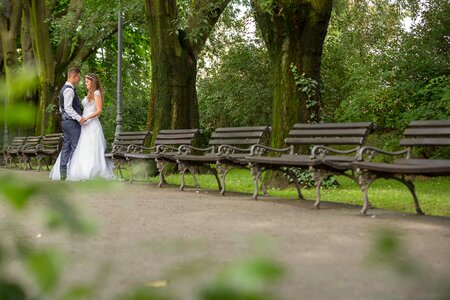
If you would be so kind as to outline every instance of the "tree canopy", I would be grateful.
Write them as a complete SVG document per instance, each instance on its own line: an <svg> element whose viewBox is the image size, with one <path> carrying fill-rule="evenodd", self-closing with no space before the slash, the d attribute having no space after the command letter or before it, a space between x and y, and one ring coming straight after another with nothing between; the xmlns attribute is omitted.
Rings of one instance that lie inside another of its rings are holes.
<svg viewBox="0 0 450 300"><path fill-rule="evenodd" d="M71 64L81 65L83 72L98 72L106 91L106 101L103 115L106 138L111 141L114 130L117 69L117 16L119 4L124 13L124 97L123 113L125 130L194 127L200 126L209 130L219 126L272 125L277 145L281 143L286 132L293 122L341 121L371 120L387 133L400 131L411 119L448 119L450 115L450 45L448 37L450 5L445 1L334 0L331 11L331 1L275 1L271 0L195 1L177 1L135 0L116 2L93 0L34 0L20 1L0 1L0 77L7 78L18 67L26 64L36 68L40 85L25 94L23 102L37 106L36 120L30 133L41 133L58 130L57 93L65 78L65 72ZM322 26L318 32L308 33L308 21ZM313 47L313 61L303 56L308 47Z"/></svg>

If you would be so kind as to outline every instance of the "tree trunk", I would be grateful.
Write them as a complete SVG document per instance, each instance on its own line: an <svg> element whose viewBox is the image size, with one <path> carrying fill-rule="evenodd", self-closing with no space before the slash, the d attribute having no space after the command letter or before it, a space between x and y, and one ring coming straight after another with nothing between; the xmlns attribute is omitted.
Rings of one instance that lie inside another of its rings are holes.
<svg viewBox="0 0 450 300"><path fill-rule="evenodd" d="M3 69L5 80L10 82L14 77L14 73L18 66L17 41L21 22L22 8L20 1L8 0L3 3L4 5L0 11L0 34L1 48L3 60ZM17 135L22 133L22 128L14 128L14 130L8 130L13 135ZM12 99L9 95L5 101L9 102L18 101L21 99Z"/></svg>
<svg viewBox="0 0 450 300"><path fill-rule="evenodd" d="M283 147L285 138L294 124L298 122L315 122L319 120L320 100L320 69L322 50L332 9L332 0L300 1L273 1L273 9L269 11L263 9L258 0L252 0L252 5L255 11L255 17L269 52L273 69L274 90L273 109L272 138L271 142L273 147ZM304 87L298 80L303 78L310 82L314 81L318 84L306 92L298 90Z"/></svg>
<svg viewBox="0 0 450 300"><path fill-rule="evenodd" d="M151 46L152 80L152 87L149 114L149 126L155 133L161 129L176 128L191 128L198 127L199 123L198 109L196 89L196 74L197 60L189 46L183 42L183 37L170 31L174 27L173 22L177 15L176 1L146 1L149 18L149 30Z"/></svg>
<svg viewBox="0 0 450 300"><path fill-rule="evenodd" d="M160 129L177 128L199 128L199 116L196 87L197 61L198 54L204 46L206 40L223 11L230 0L208 1L200 0L195 2L193 17L189 20L187 29L177 29L175 24L178 14L176 0L146 0L146 13L148 22L151 47L152 85L151 96L148 113L148 128L157 133ZM198 36L193 39L189 38L188 35L205 24ZM204 19L208 22L199 22Z"/></svg>
<svg viewBox="0 0 450 300"><path fill-rule="evenodd" d="M49 28L46 19L49 13L49 12L44 0L30 0L29 11L29 15L33 30L33 36L32 40L34 50L36 67L38 72L39 88L39 105L37 109L36 128L36 135L42 135L48 132L53 132L55 124L53 121L54 115L47 113L52 104L57 103L54 99L54 75L55 63L51 48Z"/></svg>
<svg viewBox="0 0 450 300"><path fill-rule="evenodd" d="M0 80L3 80L5 75L4 72L4 63L3 54L2 45L1 34L0 37Z"/></svg>
<svg viewBox="0 0 450 300"><path fill-rule="evenodd" d="M33 50L32 45L32 40L31 36L32 34L31 30L32 26L29 22L29 18L26 18L24 14L22 17L21 40L21 44L23 59L23 64L28 70L35 69L35 59ZM32 88L27 91L25 98L25 100L30 106L37 107L39 103L38 92L36 88ZM30 127L28 131L28 135L32 135L35 133L36 123L33 123Z"/></svg>

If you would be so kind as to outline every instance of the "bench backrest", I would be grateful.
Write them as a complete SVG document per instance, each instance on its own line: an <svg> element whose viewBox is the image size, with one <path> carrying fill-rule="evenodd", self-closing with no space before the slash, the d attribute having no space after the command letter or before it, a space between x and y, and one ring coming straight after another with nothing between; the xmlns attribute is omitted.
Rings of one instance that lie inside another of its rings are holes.
<svg viewBox="0 0 450 300"><path fill-rule="evenodd" d="M120 146L127 147L131 145L142 146L144 145L149 138L151 138L151 132L147 131L129 131L125 132L120 132L116 134L114 142L112 144L113 150L115 145Z"/></svg>
<svg viewBox="0 0 450 300"><path fill-rule="evenodd" d="M61 148L61 146L63 138L63 134L61 133L55 133L51 134L48 134L42 137L40 144L47 146L54 147L55 149L55 151L59 151Z"/></svg>
<svg viewBox="0 0 450 300"><path fill-rule="evenodd" d="M270 126L251 126L249 127L233 127L217 128L212 134L209 144L212 146L228 145L243 148L256 144L266 144L268 141L270 133Z"/></svg>
<svg viewBox="0 0 450 300"><path fill-rule="evenodd" d="M409 123L408 127L404 130L403 137L400 142L401 146L409 147L416 146L450 146L450 120L434 120L430 121L413 121Z"/></svg>
<svg viewBox="0 0 450 300"><path fill-rule="evenodd" d="M192 145L199 133L199 129L168 129L166 130L160 130L155 139L155 146L164 145L169 146Z"/></svg>
<svg viewBox="0 0 450 300"><path fill-rule="evenodd" d="M28 136L26 139L25 143L23 144L31 146L35 146L39 144L42 138L42 136Z"/></svg>
<svg viewBox="0 0 450 300"><path fill-rule="evenodd" d="M10 142L8 146L12 146L16 147L17 146L21 146L25 143L26 139L26 137L13 137L12 141Z"/></svg>
<svg viewBox="0 0 450 300"><path fill-rule="evenodd" d="M347 123L320 123L316 124L296 123L293 127L285 141L289 145L348 145L361 146L370 132L374 129L374 124L371 122L349 122Z"/></svg>

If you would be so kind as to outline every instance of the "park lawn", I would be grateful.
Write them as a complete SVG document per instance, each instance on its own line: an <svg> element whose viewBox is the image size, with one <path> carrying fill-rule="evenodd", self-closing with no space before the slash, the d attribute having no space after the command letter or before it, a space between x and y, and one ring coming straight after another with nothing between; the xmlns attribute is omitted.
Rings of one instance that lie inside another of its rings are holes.
<svg viewBox="0 0 450 300"><path fill-rule="evenodd" d="M440 177L436 178L416 178L415 182L416 190L422 209L428 215L446 216L450 218L450 178L446 177ZM395 180L389 180L379 179L370 186L369 193L369 198L372 206L376 208L382 208L388 210L412 213L415 213L414 205L412 197L407 187ZM321 193L322 197L322 201L337 202L362 206L362 193L357 184L348 178L343 176L337 177L340 186L332 188L322 188ZM226 191L231 192L239 192L248 193L250 198L253 191L253 178L248 170L236 169L230 171L226 179ZM297 193L295 187L289 187L285 189L268 188L269 196L297 200ZM213 175L207 174L202 175L197 175L201 190L217 190L217 184ZM181 181L180 174L174 174L166 177L168 184L179 186ZM301 191L305 198L311 200L315 199L315 188L308 188ZM185 178L187 188L194 186L194 181L189 173ZM159 182L159 177L151 177L150 182L155 183Z"/></svg>

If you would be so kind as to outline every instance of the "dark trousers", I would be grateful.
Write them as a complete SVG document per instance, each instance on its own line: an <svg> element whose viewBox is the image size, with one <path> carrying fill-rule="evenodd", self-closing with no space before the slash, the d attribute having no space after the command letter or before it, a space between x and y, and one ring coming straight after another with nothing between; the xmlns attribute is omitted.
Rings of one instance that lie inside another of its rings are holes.
<svg viewBox="0 0 450 300"><path fill-rule="evenodd" d="M61 177L65 177L67 174L67 165L72 156L74 151L77 146L81 130L81 125L75 120L64 120L62 121L63 143L61 152L60 167L60 171Z"/></svg>

